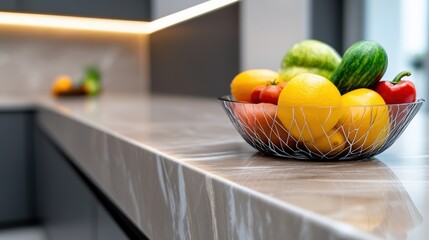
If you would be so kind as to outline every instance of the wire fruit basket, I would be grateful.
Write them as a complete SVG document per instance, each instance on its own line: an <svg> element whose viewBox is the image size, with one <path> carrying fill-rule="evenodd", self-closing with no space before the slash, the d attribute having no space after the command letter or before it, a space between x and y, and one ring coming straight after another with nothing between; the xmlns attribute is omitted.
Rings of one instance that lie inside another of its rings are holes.
<svg viewBox="0 0 429 240"><path fill-rule="evenodd" d="M234 101L231 96L222 96L219 100L234 126L246 142L259 151L273 155L291 159L310 160L353 160L371 157L380 153L388 148L395 142L418 112L425 101L420 99L412 103L363 106L331 106L323 107L301 106L280 107L276 105L263 103L257 104Z"/></svg>

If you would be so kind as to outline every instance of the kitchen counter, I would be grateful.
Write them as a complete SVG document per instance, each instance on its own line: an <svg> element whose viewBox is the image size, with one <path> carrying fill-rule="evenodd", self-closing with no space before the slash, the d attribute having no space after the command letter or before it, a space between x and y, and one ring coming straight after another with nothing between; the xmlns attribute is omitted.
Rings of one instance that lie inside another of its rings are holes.
<svg viewBox="0 0 429 240"><path fill-rule="evenodd" d="M35 109L37 122L71 159L86 176L141 230L151 239L309 239L362 239L395 238L424 239L429 235L429 182L428 115L422 111L418 114L401 137L390 149L374 158L343 162L305 162L271 157L258 152L246 144L233 127L220 105L215 99L192 98L165 96L107 95L100 98L67 98L63 99L33 98L24 100L15 98L0 98L0 110Z"/></svg>

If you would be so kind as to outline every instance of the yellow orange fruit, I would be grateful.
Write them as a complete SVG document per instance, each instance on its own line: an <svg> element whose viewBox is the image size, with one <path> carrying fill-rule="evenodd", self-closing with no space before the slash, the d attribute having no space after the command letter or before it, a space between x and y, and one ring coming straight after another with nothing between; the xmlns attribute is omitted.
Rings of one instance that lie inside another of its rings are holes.
<svg viewBox="0 0 429 240"><path fill-rule="evenodd" d="M278 77L278 73L274 71L266 69L253 69L247 70L242 72L235 76L230 85L231 93L233 97L234 97L236 101L240 101L251 102L251 93L256 87L269 85L268 82L279 81Z"/></svg>
<svg viewBox="0 0 429 240"><path fill-rule="evenodd" d="M341 130L337 129L334 128L325 134L311 141L305 142L305 144L309 150L313 152L314 153L323 155L328 156L334 156L339 153L343 151L346 147L347 145L347 141L344 135Z"/></svg>
<svg viewBox="0 0 429 240"><path fill-rule="evenodd" d="M67 75L63 75L58 77L57 77L53 85L51 90L54 95L58 95L57 94L70 91L72 89L73 85L72 79L68 76Z"/></svg>
<svg viewBox="0 0 429 240"><path fill-rule="evenodd" d="M283 89L279 97L278 104L278 117L281 121L283 125L290 133L293 137L299 141L312 141L317 138L322 136L329 131L335 126L342 115L342 111L340 107L341 101L341 94L334 84L324 77L314 74L308 73L304 73L293 77Z"/></svg>
<svg viewBox="0 0 429 240"><path fill-rule="evenodd" d="M390 130L389 123L389 112L384 100L378 93L370 89L362 88L348 92L341 97L341 102L343 106L351 106L349 107L344 107L344 112L342 117L339 121L339 124L343 129L346 134L346 137L351 144L353 149L358 149L364 151L372 151L378 149L386 140Z"/></svg>

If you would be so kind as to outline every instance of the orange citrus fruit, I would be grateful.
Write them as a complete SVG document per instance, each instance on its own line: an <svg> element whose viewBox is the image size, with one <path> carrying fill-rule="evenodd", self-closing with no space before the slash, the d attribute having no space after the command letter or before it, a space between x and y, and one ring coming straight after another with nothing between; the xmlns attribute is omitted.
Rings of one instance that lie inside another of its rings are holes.
<svg viewBox="0 0 429 240"><path fill-rule="evenodd" d="M73 86L73 83L70 77L66 75L62 75L62 76L57 77L53 85L52 89L52 93L55 95L59 94L60 93L66 92L71 90Z"/></svg>
<svg viewBox="0 0 429 240"><path fill-rule="evenodd" d="M247 70L242 72L235 76L230 85L231 91L232 96L234 97L236 101L240 101L251 102L251 94L253 90L257 87L262 86L267 86L269 82L279 81L278 77L278 73L274 71L266 69L253 69Z"/></svg>
<svg viewBox="0 0 429 240"><path fill-rule="evenodd" d="M390 130L389 123L389 112L384 100L378 93L372 90L364 88L360 88L349 92L342 96L341 101L343 106L352 106L350 107L344 107L344 114L340 120L339 123L343 128L347 138L353 149L358 149L364 151L370 151L378 149L386 140Z"/></svg>
<svg viewBox="0 0 429 240"><path fill-rule="evenodd" d="M284 126L290 133L293 137L299 141L311 141L322 136L335 127L342 114L342 110L338 107L341 103L341 95L339 91L333 83L324 77L310 73L304 73L293 77L283 89L279 97L278 104L278 117Z"/></svg>
<svg viewBox="0 0 429 240"><path fill-rule="evenodd" d="M344 150L347 144L346 138L345 137L341 130L337 129L334 128L322 136L311 141L305 142L305 144L309 150L317 154L322 154L328 156L334 156Z"/></svg>

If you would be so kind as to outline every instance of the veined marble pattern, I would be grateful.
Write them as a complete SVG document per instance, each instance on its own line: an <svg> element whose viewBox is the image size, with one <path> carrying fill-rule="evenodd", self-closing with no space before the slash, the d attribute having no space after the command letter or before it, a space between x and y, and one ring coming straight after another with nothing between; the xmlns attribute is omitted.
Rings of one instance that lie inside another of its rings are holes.
<svg viewBox="0 0 429 240"><path fill-rule="evenodd" d="M247 145L240 137L215 99L186 98L163 96L148 97L124 95L107 95L97 99L37 99L37 121L76 163L123 211L148 237L155 239L373 239L382 238L405 239L425 239L429 234L429 226L427 222L429 202L429 155L426 124L428 120L425 113L419 113L401 138L389 150L373 159L347 162L305 162L270 157L259 153Z"/></svg>

